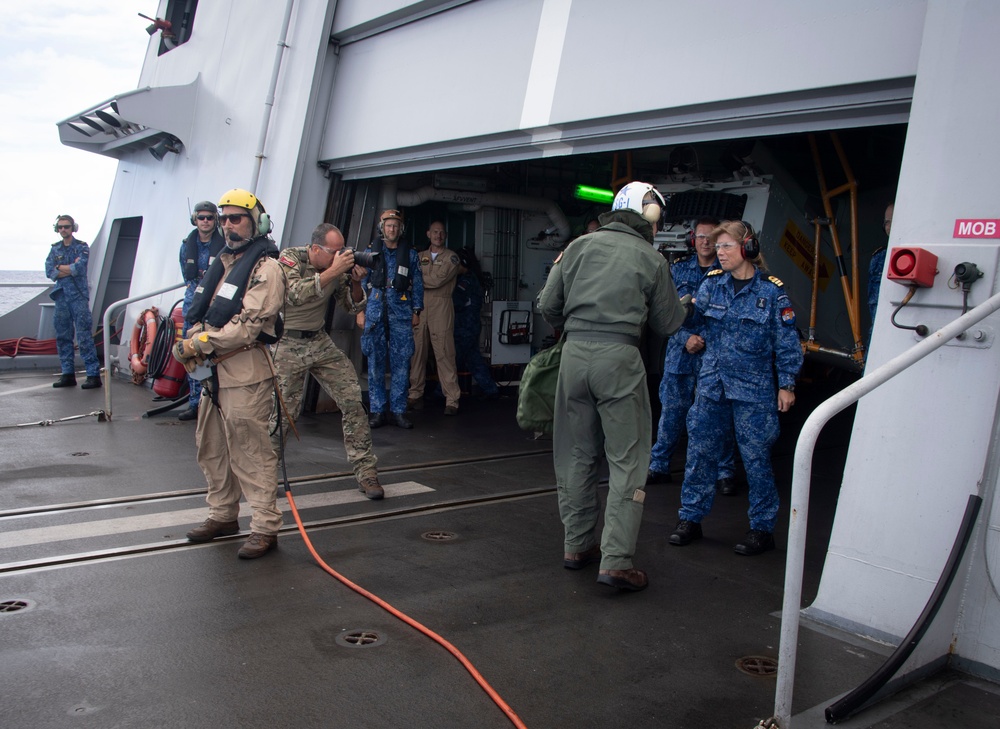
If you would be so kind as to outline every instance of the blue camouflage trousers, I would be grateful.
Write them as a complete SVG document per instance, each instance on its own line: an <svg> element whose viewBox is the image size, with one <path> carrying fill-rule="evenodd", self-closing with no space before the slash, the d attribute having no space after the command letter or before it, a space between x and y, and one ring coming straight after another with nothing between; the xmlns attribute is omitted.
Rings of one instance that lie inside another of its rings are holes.
<svg viewBox="0 0 1000 729"><path fill-rule="evenodd" d="M57 351L59 356L62 374L71 375L75 373L75 361L73 341L75 333L80 355L86 367L87 377L98 377L100 373L100 364L93 339L93 322L88 300L81 298L70 298L64 294L55 300L53 321L56 334Z"/></svg>
<svg viewBox="0 0 1000 729"><path fill-rule="evenodd" d="M366 318L365 329L361 342L362 351L368 359L368 386L371 413L385 412L387 408L385 378L387 359L390 373L390 387L388 405L391 412L399 414L406 412L410 375L410 365L414 350L414 340L411 320L389 319L389 341L386 340L385 322L380 318Z"/></svg>
<svg viewBox="0 0 1000 729"><path fill-rule="evenodd" d="M672 456L684 430L688 413L695 399L697 374L680 374L664 373L659 387L659 397L661 404L661 413L657 430L657 438L651 452L650 469L660 473L669 473ZM735 476L735 458L733 436L730 428L719 463L718 478L731 478Z"/></svg>
<svg viewBox="0 0 1000 729"><path fill-rule="evenodd" d="M717 401L698 395L688 414L688 450L679 516L681 520L700 522L710 512L714 499L721 449L729 430L735 430L735 436L747 475L749 503L748 514L751 529L773 532L779 505L779 500L771 464L771 449L779 434L778 416L775 401L759 402L745 402L723 398Z"/></svg>

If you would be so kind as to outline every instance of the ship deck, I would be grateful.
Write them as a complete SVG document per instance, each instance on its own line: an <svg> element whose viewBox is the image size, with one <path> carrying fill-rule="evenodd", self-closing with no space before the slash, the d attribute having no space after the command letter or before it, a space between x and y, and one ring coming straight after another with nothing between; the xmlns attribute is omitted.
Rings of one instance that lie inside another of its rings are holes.
<svg viewBox="0 0 1000 729"><path fill-rule="evenodd" d="M450 653L320 568L313 560L282 498L287 523L276 552L249 562L235 558L242 536L189 545L183 533L205 518L204 481L195 461L194 424L177 422L176 411L143 418L155 405L150 390L115 381L110 421L89 414L104 409L104 391L52 390L52 376L35 371L0 372L0 426L86 416L46 426L4 427L0 461L0 592L4 683L0 705L6 727L292 726L299 727L504 727L512 724ZM731 551L746 529L746 495L717 499L702 541L680 549L667 544L678 508L682 458L675 459L675 484L649 487L635 560L651 577L647 591L627 595L596 584L596 565L576 573L562 568L562 532L554 487L550 442L521 432L514 421L515 399L510 395L495 401L464 399L460 416L446 419L436 404L413 414L413 431L386 427L373 432L386 500L370 503L358 493L343 451L339 414L305 415L298 424L302 439L287 448L287 471L309 538L331 568L447 639L461 651L528 727L645 727L749 729L773 712L775 678L738 669L740 658L777 658L783 582L787 512L778 527L778 550L752 559ZM892 648L803 623L794 698L794 727L823 727L822 709L873 673ZM840 725L848 727L994 727L1000 701L996 685L946 672ZM814 469L803 605L816 595L853 417L849 411L835 418L820 438ZM784 420L773 463L786 504L795 435L821 391L805 386L796 411Z"/></svg>

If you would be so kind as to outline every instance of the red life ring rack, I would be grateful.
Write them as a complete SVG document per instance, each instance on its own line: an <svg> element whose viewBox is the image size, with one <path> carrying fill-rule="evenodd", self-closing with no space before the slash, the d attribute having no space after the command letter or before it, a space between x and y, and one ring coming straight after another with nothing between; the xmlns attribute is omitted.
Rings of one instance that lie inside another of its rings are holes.
<svg viewBox="0 0 1000 729"><path fill-rule="evenodd" d="M154 307L141 312L133 329L130 345L129 354L130 367L133 373L133 381L138 384L145 380L148 369L150 355L157 333L158 310Z"/></svg>

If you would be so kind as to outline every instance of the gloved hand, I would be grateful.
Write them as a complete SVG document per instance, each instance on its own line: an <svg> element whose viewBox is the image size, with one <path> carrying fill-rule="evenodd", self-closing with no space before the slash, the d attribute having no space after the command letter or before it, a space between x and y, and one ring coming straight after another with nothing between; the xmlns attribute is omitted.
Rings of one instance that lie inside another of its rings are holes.
<svg viewBox="0 0 1000 729"><path fill-rule="evenodd" d="M202 334L196 337L185 339L179 342L173 347L172 351L173 357L183 364L189 373L193 372L205 359L207 355L204 353L202 348L207 344L207 335Z"/></svg>
<svg viewBox="0 0 1000 729"><path fill-rule="evenodd" d="M691 316L693 313L695 308L694 306L695 300L690 294L686 294L680 298L680 304L685 308L686 312L686 318Z"/></svg>
<svg viewBox="0 0 1000 729"><path fill-rule="evenodd" d="M198 357L201 353L197 345L197 340L193 338L188 338L176 343L174 350L174 355L177 360L183 363L188 360Z"/></svg>

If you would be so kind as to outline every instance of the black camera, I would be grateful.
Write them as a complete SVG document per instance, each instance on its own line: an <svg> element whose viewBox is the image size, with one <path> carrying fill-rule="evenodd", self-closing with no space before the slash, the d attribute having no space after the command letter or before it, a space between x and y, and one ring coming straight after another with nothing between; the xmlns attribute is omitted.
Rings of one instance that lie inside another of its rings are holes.
<svg viewBox="0 0 1000 729"><path fill-rule="evenodd" d="M354 258L354 263L370 270L376 266L381 255L381 252L367 250L361 251L353 249L348 250L353 250Z"/></svg>

